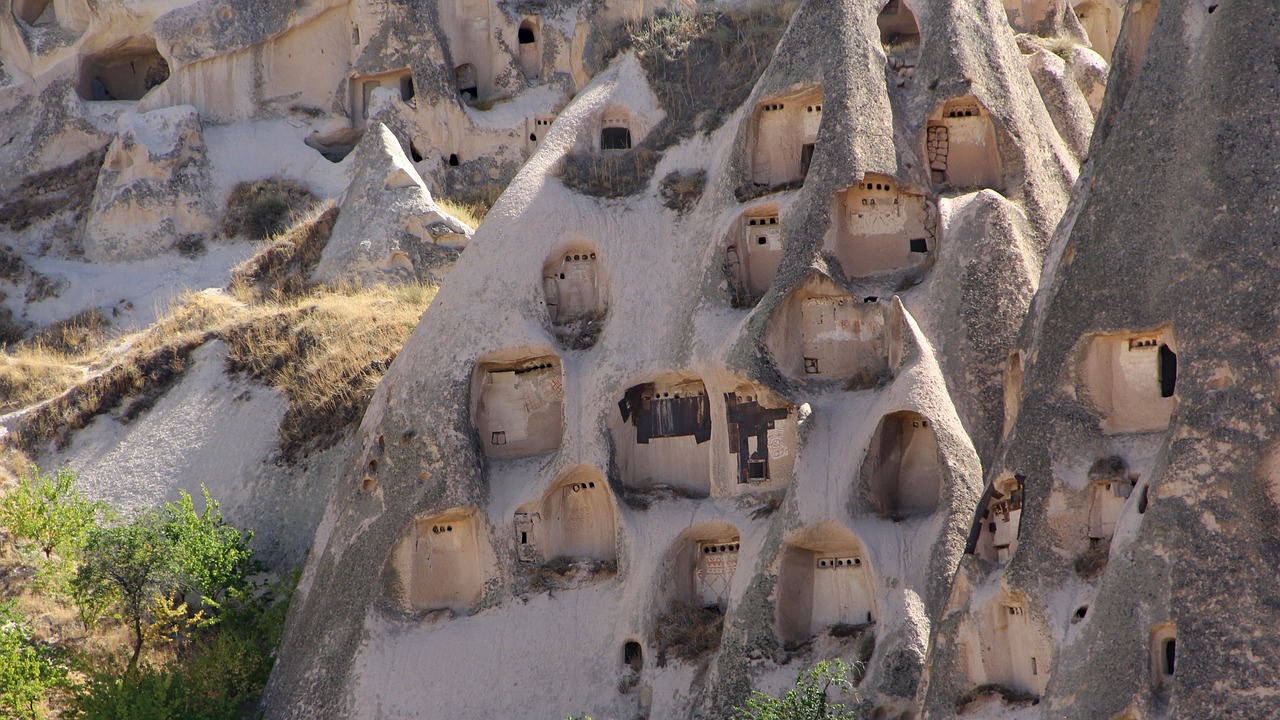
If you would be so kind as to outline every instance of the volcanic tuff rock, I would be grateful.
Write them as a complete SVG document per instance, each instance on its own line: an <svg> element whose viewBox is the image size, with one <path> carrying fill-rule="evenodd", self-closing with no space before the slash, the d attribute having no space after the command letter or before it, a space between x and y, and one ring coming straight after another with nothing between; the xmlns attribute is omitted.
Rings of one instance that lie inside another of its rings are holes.
<svg viewBox="0 0 1280 720"><path fill-rule="evenodd" d="M314 538L265 706L268 717L723 717L755 687L776 691L815 661L835 656L867 662L857 701L869 717L1192 718L1272 715L1275 546L1274 271L1265 240L1277 201L1274 41L1280 9L1256 0L810 0L791 2L372 0L164 2L0 0L0 264L5 338L93 307L127 328L187 288L218 284L254 248L242 238L214 238L213 225L239 183L284 180L338 206L315 280L447 280L386 376L357 432L305 465L274 472L264 429L282 409L266 394L253 404L193 400L229 389L218 344L193 353L193 371L129 431L103 421L86 428L63 455L97 486L159 496L217 449L198 443L199 429L256 435L228 482L228 516L241 513L283 568ZM502 194L475 232L441 211L435 199L490 200Z"/></svg>
<svg viewBox="0 0 1280 720"><path fill-rule="evenodd" d="M884 715L917 712L938 622L943 619L983 481L981 459L994 457L1002 429L1004 369L1090 134L1099 60L1072 48L1072 62L1027 59L997 2L801 3L747 100L718 128L663 151L652 177L706 170L705 188L684 212L664 206L654 190L617 198L558 179L570 154L593 153L602 173L641 157L631 146L659 124L639 100L664 79L629 51L561 111L475 236L385 380L359 431L362 443L328 508L295 603L267 705L270 717L410 715L421 710L502 717L580 712L604 716L721 717L754 686L781 687L803 666L828 656L867 657L862 703ZM717 607L724 630L708 656L678 661L663 639L680 604ZM1045 32L1070 39L1082 33L1073 13L1056 4ZM588 343L563 330L586 316L597 329ZM573 581L555 579L569 566L597 568ZM969 687L1004 679L974 676Z"/></svg>

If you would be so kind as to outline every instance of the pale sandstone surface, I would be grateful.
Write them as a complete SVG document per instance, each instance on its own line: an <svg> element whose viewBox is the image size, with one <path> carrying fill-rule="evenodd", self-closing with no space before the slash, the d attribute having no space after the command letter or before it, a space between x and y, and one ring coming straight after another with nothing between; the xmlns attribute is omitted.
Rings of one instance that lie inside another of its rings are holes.
<svg viewBox="0 0 1280 720"><path fill-rule="evenodd" d="M857 703L872 718L954 717L961 697L986 684L1039 702L977 697L964 717L1205 717L1259 710L1272 643L1237 620L1268 617L1270 464L1264 322L1268 265L1211 239L1253 237L1271 205L1268 158L1257 142L1274 73L1240 65L1275 9L1194 1L929 0L801 2L752 94L721 124L664 148L648 189L616 198L591 197L560 181L569 156L600 158L666 131L670 117L634 52L604 60L609 28L680 4L661 2L116 2L0 0L0 207L0 240L20 262L0 278L4 307L27 330L96 306L123 328L146 325L181 291L217 285L253 245L218 235L225 200L237 183L275 177L299 183L340 211L315 277L330 281L447 280L383 383L358 431L297 465L276 462L280 398L246 379L225 377L218 344L198 350L189 373L133 424L101 416L52 459L77 467L94 494L137 507L207 484L279 569L307 562L265 706L268 717L722 717L754 687L781 689L813 661L865 650L852 624L875 638ZM717 604L725 615L721 645L701 660L657 662L656 619L674 600ZM432 198L507 189L474 236ZM706 187L683 212L663 204L657 181L702 170ZM547 592L528 579L557 554L578 556L584 569ZM1239 569L1229 591L1206 552ZM1175 388L1161 386L1172 362L1183 370ZM1177 675L1162 664L1177 637ZM1234 665L1247 644L1254 666Z"/></svg>
<svg viewBox="0 0 1280 720"><path fill-rule="evenodd" d="M927 706L944 715L952 692L995 663L978 641L994 622L986 610L1019 604L1026 614L1019 642L1045 664L1029 689L1041 696L1044 717L1265 717L1273 715L1276 644L1264 630L1275 622L1274 473L1274 333L1268 320L1275 286L1273 264L1263 253L1276 197L1273 134L1275 67L1250 62L1270 40L1248 28L1274 27L1279 19L1272 4L1132 4L1114 56L1115 67L1088 169L1046 261L1045 279L1017 345L1026 357L1016 418L987 478L1015 472L1027 477L1017 546L1006 564L966 557L935 657Z"/></svg>
<svg viewBox="0 0 1280 720"><path fill-rule="evenodd" d="M861 572L844 587L873 614L876 644L861 691L867 708L915 712L935 623L943 616L982 480L976 438L988 455L999 441L1004 363L1037 282L1041 260L1077 172L1082 139L1063 140L1010 30L998 4L919 4L924 43L890 69L871 8L849 3L807 3L798 10L755 91L721 129L666 152L655 173L705 167L707 190L687 215L670 211L655 194L596 200L565 187L554 174L565 153L591 147L617 96L606 72L564 109L480 229L384 382L359 432L362 451L353 456L321 523L267 703L270 716L409 717L421 712L550 717L579 711L606 717L720 717L754 685L779 689L812 660L855 653L856 639L832 637L819 625L810 644L787 646L811 631L796 630L795 567L832 553L858 556ZM546 594L527 587L522 515L586 465L612 498L601 513L613 525L617 572ZM937 220L927 263L851 278L841 266L832 200L870 173L934 198ZM725 596L725 638L707 662L656 665L650 637L658 615L691 584L681 557L700 540L733 541L738 562ZM879 515L879 501L862 478L883 418L901 410L929 419L936 442L936 504L899 520ZM727 398L754 383L795 407L789 479L742 485L726 432ZM872 376L838 358L833 379L812 379L785 359L818 338L806 339L805 308L835 307L840 297L858 302ZM630 388L645 383L695 397L711 418L708 442L653 440L658 450L636 445L634 428L618 414ZM733 307L724 248L743 232L738 216L766 203L776 206L781 250L775 273L756 302ZM762 196L751 188L759 142L795 142L805 123L762 125L761 114L797 101L822 115L802 188ZM953 98L982 108L954 125L958 144L980 163L997 154L995 190L945 186L968 180L930 177L925 136ZM503 433L491 419L490 374L540 365L562 378L557 390L530 391L520 403L560 403L564 412L552 429L517 411ZM582 350L556 328L568 297L605 315L598 339ZM664 479L700 497L656 500L645 510L626 500L640 487ZM1085 92L1063 66L1052 92L1076 94L1064 106L1093 117ZM621 658L626 641L642 644L645 666L632 685ZM812 44L820 29L840 28L841 44ZM586 296L569 279L590 272L597 294ZM753 512L781 490L781 507L771 515ZM977 42L984 52L946 52ZM614 61L620 77L632 59ZM461 645L476 635L493 641Z"/></svg>

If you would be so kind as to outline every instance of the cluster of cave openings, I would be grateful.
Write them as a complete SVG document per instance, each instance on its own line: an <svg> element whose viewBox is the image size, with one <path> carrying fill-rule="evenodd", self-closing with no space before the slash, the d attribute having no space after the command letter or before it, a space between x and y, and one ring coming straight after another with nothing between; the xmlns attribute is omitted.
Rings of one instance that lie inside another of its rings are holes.
<svg viewBox="0 0 1280 720"><path fill-rule="evenodd" d="M542 47L539 37L540 29L536 20L532 18L527 18L520 25L517 31L517 38L519 61L521 71L526 80L534 81L540 79L542 72Z"/></svg>
<svg viewBox="0 0 1280 720"><path fill-rule="evenodd" d="M1089 474L1088 537L1092 540L1101 540L1110 538L1114 533L1120 514L1132 493L1136 484L1137 476L1129 474L1127 464L1117 455L1097 461Z"/></svg>
<svg viewBox="0 0 1280 720"><path fill-rule="evenodd" d="M614 150L629 150L632 146L632 137L630 117L630 113L622 107L611 106L602 114L599 144L600 149L605 151Z"/></svg>
<svg viewBox="0 0 1280 720"><path fill-rule="evenodd" d="M623 484L638 488L667 485L698 497L707 497L710 491L710 466L711 410L705 385L700 379L681 376L669 376L631 387L618 403L620 424L615 424L614 435Z"/></svg>
<svg viewBox="0 0 1280 720"><path fill-rule="evenodd" d="M794 417L796 409L790 404L773 397L770 393L750 384L746 384L725 395L729 453L735 457L735 479L738 484L781 485L790 480L794 469L797 428Z"/></svg>
<svg viewBox="0 0 1280 720"><path fill-rule="evenodd" d="M936 249L936 220L932 205L924 195L905 191L887 176L868 173L861 183L837 193L835 207L836 218L834 246L829 248L848 277L859 277L924 265Z"/></svg>
<svg viewBox="0 0 1280 720"><path fill-rule="evenodd" d="M595 468L579 467L564 473L540 499L518 508L514 520L518 557L523 562L537 562L558 557L585 558L601 561L616 560L616 525L613 504L606 480Z"/></svg>
<svg viewBox="0 0 1280 720"><path fill-rule="evenodd" d="M12 9L15 18L31 27L42 27L57 24L57 18L56 11L52 0L13 0Z"/></svg>
<svg viewBox="0 0 1280 720"><path fill-rule="evenodd" d="M990 485L980 501L975 522L970 534L967 551L993 562L1004 563L1008 562L1016 548L1024 499L1024 476L1017 474L1005 474Z"/></svg>
<svg viewBox="0 0 1280 720"><path fill-rule="evenodd" d="M873 601L869 573L861 545L851 531L830 522L801 532L797 538L789 542L783 552L777 587L777 626L779 635L784 642L803 642L827 628L838 625L859 625L873 622Z"/></svg>
<svg viewBox="0 0 1280 720"><path fill-rule="evenodd" d="M693 606L723 611L727 608L734 575L737 567L740 548L740 534L732 524L724 522L710 522L694 526L679 536L671 552L669 586L676 600Z"/></svg>
<svg viewBox="0 0 1280 720"><path fill-rule="evenodd" d="M886 45L895 46L918 43L920 32L915 15L903 0L889 0L878 14L877 22L881 37L881 42Z"/></svg>
<svg viewBox="0 0 1280 720"><path fill-rule="evenodd" d="M775 186L802 181L808 173L822 116L823 89L816 87L797 93L765 101L756 108L753 125L755 135L751 143L752 151L751 171L753 183L762 186Z"/></svg>
<svg viewBox="0 0 1280 720"><path fill-rule="evenodd" d="M1176 628L1171 624L1164 624L1152 628L1150 644L1152 683L1157 690L1167 690L1171 688L1176 669L1177 655Z"/></svg>
<svg viewBox="0 0 1280 720"><path fill-rule="evenodd" d="M578 242L552 254L543 267L543 286L550 319L554 325L563 325L585 319L602 319L607 310L607 294L606 279L597 250L591 243Z"/></svg>
<svg viewBox="0 0 1280 720"><path fill-rule="evenodd" d="M1177 361L1176 346L1171 329L1167 327L1145 333L1096 335L1089 338L1081 373L1087 396L1102 416L1102 428L1106 434L1153 431L1167 428L1176 403Z"/></svg>
<svg viewBox="0 0 1280 720"><path fill-rule="evenodd" d="M78 90L82 98L93 101L139 100L151 90L165 82L169 76L169 65L157 50L154 39L147 38L138 41L125 43L84 58L81 63Z"/></svg>
<svg viewBox="0 0 1280 720"><path fill-rule="evenodd" d="M777 205L769 204L754 208L743 214L735 225L726 244L725 269L734 297L734 306L747 308L767 291L772 282L782 258L782 239Z"/></svg>
<svg viewBox="0 0 1280 720"><path fill-rule="evenodd" d="M560 444L563 425L563 375L559 359L553 355L508 361L489 361L478 364L475 383L475 421L485 453L490 457L502 459L538 454L556 449Z"/></svg>
<svg viewBox="0 0 1280 720"><path fill-rule="evenodd" d="M940 106L928 120L926 130L926 154L935 187L966 190L985 188L1002 190L1001 164L997 147L994 124L988 111L972 96L948 101Z"/></svg>
<svg viewBox="0 0 1280 720"><path fill-rule="evenodd" d="M800 379L850 379L851 387L872 387L890 372L889 356L894 344L900 345L901 329L890 319L890 309L874 297L863 300L848 294L824 278L818 282L808 282L789 296L778 313L771 319L766 342L775 361L784 373Z"/></svg>
<svg viewBox="0 0 1280 720"><path fill-rule="evenodd" d="M942 470L937 439L930 421L918 413L909 410L888 414L882 419L871 440L861 473L873 507L880 516L896 520L931 514L938 508L942 485Z"/></svg>
<svg viewBox="0 0 1280 720"><path fill-rule="evenodd" d="M1077 0L1073 7L1077 20L1085 32L1092 49L1109 63L1118 37L1123 13L1122 9L1112 0Z"/></svg>
<svg viewBox="0 0 1280 720"><path fill-rule="evenodd" d="M396 72L354 79L352 83L358 94L355 108L357 121L362 123L367 119L372 101L372 93L379 88L393 88L398 89L400 99L407 103L415 97L415 90L411 71L407 68Z"/></svg>
<svg viewBox="0 0 1280 720"><path fill-rule="evenodd" d="M1043 692L1047 675L1047 667L1041 667L1047 660L1028 615L1026 602L1005 596L987 606L984 626L978 629L978 640L981 650L982 677L977 678L981 683L998 685L1020 693L1038 695Z"/></svg>
<svg viewBox="0 0 1280 720"><path fill-rule="evenodd" d="M408 567L407 580L408 602L415 610L432 610L448 608L459 611L467 610L480 600L483 587L483 572L479 538L478 517L474 510L452 512L415 521L403 549L408 551L407 563Z"/></svg>

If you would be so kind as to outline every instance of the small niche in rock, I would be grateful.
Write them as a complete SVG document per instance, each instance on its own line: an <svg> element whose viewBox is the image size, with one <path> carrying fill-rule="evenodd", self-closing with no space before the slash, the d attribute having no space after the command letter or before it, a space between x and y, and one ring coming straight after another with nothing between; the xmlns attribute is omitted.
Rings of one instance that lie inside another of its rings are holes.
<svg viewBox="0 0 1280 720"><path fill-rule="evenodd" d="M346 128L325 134L314 132L304 140L306 145L316 150L330 162L339 163L354 149L363 136L363 131L351 128Z"/></svg>

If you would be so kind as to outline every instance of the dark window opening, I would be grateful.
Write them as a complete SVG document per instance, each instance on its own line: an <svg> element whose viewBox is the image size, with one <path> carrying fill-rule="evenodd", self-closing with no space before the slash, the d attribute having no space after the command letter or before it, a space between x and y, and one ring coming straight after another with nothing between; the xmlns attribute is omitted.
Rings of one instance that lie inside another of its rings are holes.
<svg viewBox="0 0 1280 720"><path fill-rule="evenodd" d="M448 165L454 167L459 166L459 159L457 154L451 154L448 159Z"/></svg>
<svg viewBox="0 0 1280 720"><path fill-rule="evenodd" d="M528 535L527 531L522 531L520 534L520 544L528 544Z"/></svg>
<svg viewBox="0 0 1280 720"><path fill-rule="evenodd" d="M478 99L478 85L477 74L474 66L468 63L458 66L455 70L455 78L462 101L470 103Z"/></svg>
<svg viewBox="0 0 1280 720"><path fill-rule="evenodd" d="M730 443L729 452L737 456L738 482L743 483L766 481L770 479L769 431L774 430L778 421L785 420L791 413L789 408L764 408L754 399L740 399L736 393L725 393L728 432ZM756 450L752 453L750 440L755 439Z"/></svg>
<svg viewBox="0 0 1280 720"><path fill-rule="evenodd" d="M523 25L518 29L518 33L517 37L519 44L531 44L536 42L536 38L533 29L527 25Z"/></svg>
<svg viewBox="0 0 1280 720"><path fill-rule="evenodd" d="M910 252L915 253L928 253L927 239L923 238L914 238L909 240Z"/></svg>
<svg viewBox="0 0 1280 720"><path fill-rule="evenodd" d="M1174 396L1177 377L1177 355L1166 345L1161 345L1159 349L1159 379L1161 390L1161 396L1166 398Z"/></svg>
<svg viewBox="0 0 1280 720"><path fill-rule="evenodd" d="M634 672L640 672L643 667L643 654L642 649L639 643L635 641L629 641L624 644L623 653L623 663Z"/></svg>
<svg viewBox="0 0 1280 720"><path fill-rule="evenodd" d="M813 143L802 145L801 160L801 173L802 177L806 176L810 168L815 146Z"/></svg>
<svg viewBox="0 0 1280 720"><path fill-rule="evenodd" d="M767 245L767 237L763 236L761 236L757 238L757 244L760 245Z"/></svg>
<svg viewBox="0 0 1280 720"><path fill-rule="evenodd" d="M602 150L625 150L631 148L631 135L629 129L624 127L608 127L602 129L600 145Z"/></svg>
<svg viewBox="0 0 1280 720"><path fill-rule="evenodd" d="M1140 493L1137 507L1139 514L1143 514L1147 511L1148 503L1148 487L1144 486Z"/></svg>
<svg viewBox="0 0 1280 720"><path fill-rule="evenodd" d="M652 382L631 387L618 404L623 422L630 422L636 427L636 444L648 444L650 439L693 436L698 444L708 441L711 436L710 406L705 392L675 397L659 396L655 391Z"/></svg>
<svg viewBox="0 0 1280 720"><path fill-rule="evenodd" d="M405 76L400 79L400 93L402 101L407 102L415 97L415 90L413 80L411 76Z"/></svg>
<svg viewBox="0 0 1280 720"><path fill-rule="evenodd" d="M1085 618L1088 610L1088 606L1080 606L1075 612L1075 617L1077 620Z"/></svg>
<svg viewBox="0 0 1280 720"><path fill-rule="evenodd" d="M537 141L537 135L534 133L530 133L529 138L530 141L536 143Z"/></svg>
<svg viewBox="0 0 1280 720"><path fill-rule="evenodd" d="M1176 638L1168 638L1162 642L1162 671L1165 676L1173 676L1175 672L1176 660Z"/></svg>

